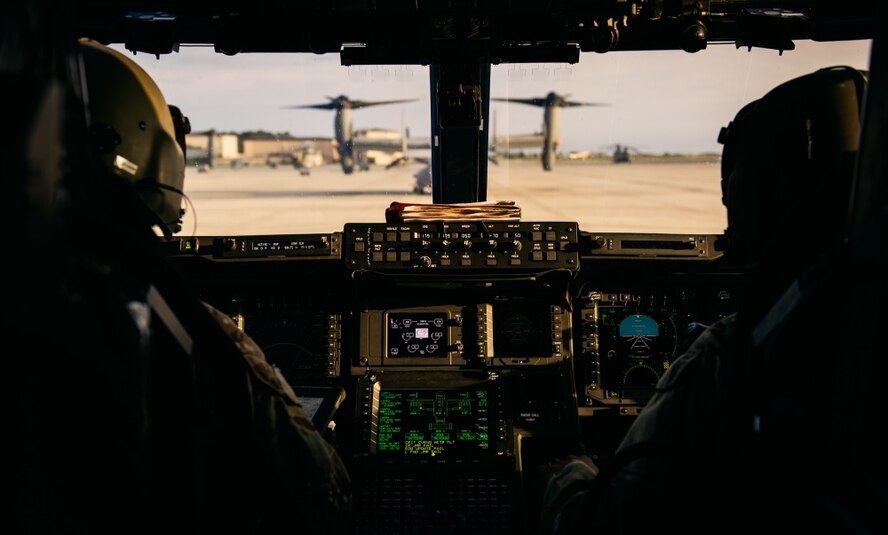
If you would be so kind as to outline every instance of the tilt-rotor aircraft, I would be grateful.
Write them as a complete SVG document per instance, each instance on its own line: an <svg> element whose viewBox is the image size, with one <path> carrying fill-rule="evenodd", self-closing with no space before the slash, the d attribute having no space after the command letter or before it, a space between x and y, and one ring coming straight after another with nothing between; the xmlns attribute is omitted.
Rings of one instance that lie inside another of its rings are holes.
<svg viewBox="0 0 888 535"><path fill-rule="evenodd" d="M356 160L356 156L360 156L360 151L376 149L383 150L398 150L401 146L400 142L388 143L384 140L356 140L353 134L351 114L352 110L373 106L403 103L416 101L418 99L378 100L374 101L360 100L353 100L343 94L336 97L327 97L330 102L318 104L284 106L289 109L312 109L335 110L334 126L335 138L342 168L345 174L350 174L354 172Z"/></svg>
<svg viewBox="0 0 888 535"><path fill-rule="evenodd" d="M559 141L560 108L587 106L606 106L608 104L571 101L567 100L568 95L560 95L555 92L549 92L545 97L537 98L491 98L492 101L520 103L544 108L542 134L535 134L520 136L510 136L503 141L511 148L537 147L542 143L541 157L543 170L550 171L554 166Z"/></svg>

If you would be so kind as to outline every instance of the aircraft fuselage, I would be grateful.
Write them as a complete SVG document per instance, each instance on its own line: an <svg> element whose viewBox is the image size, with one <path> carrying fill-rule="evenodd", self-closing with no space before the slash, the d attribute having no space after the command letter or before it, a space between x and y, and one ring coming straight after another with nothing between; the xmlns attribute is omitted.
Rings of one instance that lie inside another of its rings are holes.
<svg viewBox="0 0 888 535"><path fill-rule="evenodd" d="M344 173L349 174L353 173L354 169L354 153L351 114L351 107L345 104L337 109L334 120L334 129L336 140L338 144L338 150L340 157L340 162Z"/></svg>

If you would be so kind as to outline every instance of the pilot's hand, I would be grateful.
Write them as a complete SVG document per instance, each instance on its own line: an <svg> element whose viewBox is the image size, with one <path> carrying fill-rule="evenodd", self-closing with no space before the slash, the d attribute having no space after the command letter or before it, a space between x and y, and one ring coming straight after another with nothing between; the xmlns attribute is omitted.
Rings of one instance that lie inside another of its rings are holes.
<svg viewBox="0 0 888 535"><path fill-rule="evenodd" d="M591 480L595 479L599 471L593 460L585 455L570 455L566 457L553 460L546 465L540 468L545 483L541 503L541 519L542 533L546 534L559 532L561 510L568 499L576 494L578 487Z"/></svg>
<svg viewBox="0 0 888 535"><path fill-rule="evenodd" d="M598 474L599 470L597 466L589 456L585 455L568 455L567 457L554 459L547 464L539 467L539 471L543 478L544 483L548 484L555 476L563 477L565 472L570 472L570 479L592 479Z"/></svg>

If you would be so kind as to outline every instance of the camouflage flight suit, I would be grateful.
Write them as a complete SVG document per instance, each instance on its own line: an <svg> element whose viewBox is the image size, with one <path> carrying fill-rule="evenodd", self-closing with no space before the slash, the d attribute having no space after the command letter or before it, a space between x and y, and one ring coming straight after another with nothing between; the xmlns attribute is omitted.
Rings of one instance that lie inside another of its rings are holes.
<svg viewBox="0 0 888 535"><path fill-rule="evenodd" d="M276 475L286 495L282 501L287 504L286 510L273 512L273 517L292 521L290 527L301 533L341 533L348 530L351 511L351 484L347 471L332 445L318 432L300 404L295 394L278 369L267 362L264 353L254 340L235 325L231 318L211 306L205 305L249 363L253 374L249 379L256 433L265 436L269 445L269 454L275 456L272 463L278 471Z"/></svg>
<svg viewBox="0 0 888 535"><path fill-rule="evenodd" d="M607 481L595 481L600 471L580 459L570 459L560 465L546 487L542 505L542 534L591 533L597 531L592 526L624 533L644 532L664 518L661 514L675 515L676 501L701 491L688 488L700 477L691 472L704 471L720 464L722 452L713 447L727 420L724 397L734 373L731 364L739 336L736 315L731 315L713 324L700 335L683 355L676 359L659 380L654 394L630 427L614 455L617 465L602 478ZM698 518L702 518L702 505L696 502L694 510Z"/></svg>

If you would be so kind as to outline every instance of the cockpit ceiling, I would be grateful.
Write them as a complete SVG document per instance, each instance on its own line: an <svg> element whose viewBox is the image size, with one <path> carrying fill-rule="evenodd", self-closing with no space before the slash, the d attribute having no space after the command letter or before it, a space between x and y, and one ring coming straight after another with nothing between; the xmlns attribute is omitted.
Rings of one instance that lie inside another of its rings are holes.
<svg viewBox="0 0 888 535"><path fill-rule="evenodd" d="M468 55L493 64L516 62L576 62L580 52L628 50L682 49L693 53L712 43L729 43L737 46L791 50L795 39L831 40L871 38L876 3L857 0L838 2L816 1L772 1L604 0L553 0L542 2L526 0L425 1L319 0L291 2L264 0L207 3L86 1L67 8L66 20L75 22L79 33L107 43L124 43L129 50L163 55L189 44L213 45L220 53L280 52L342 53L343 64L424 64L453 62Z"/></svg>

